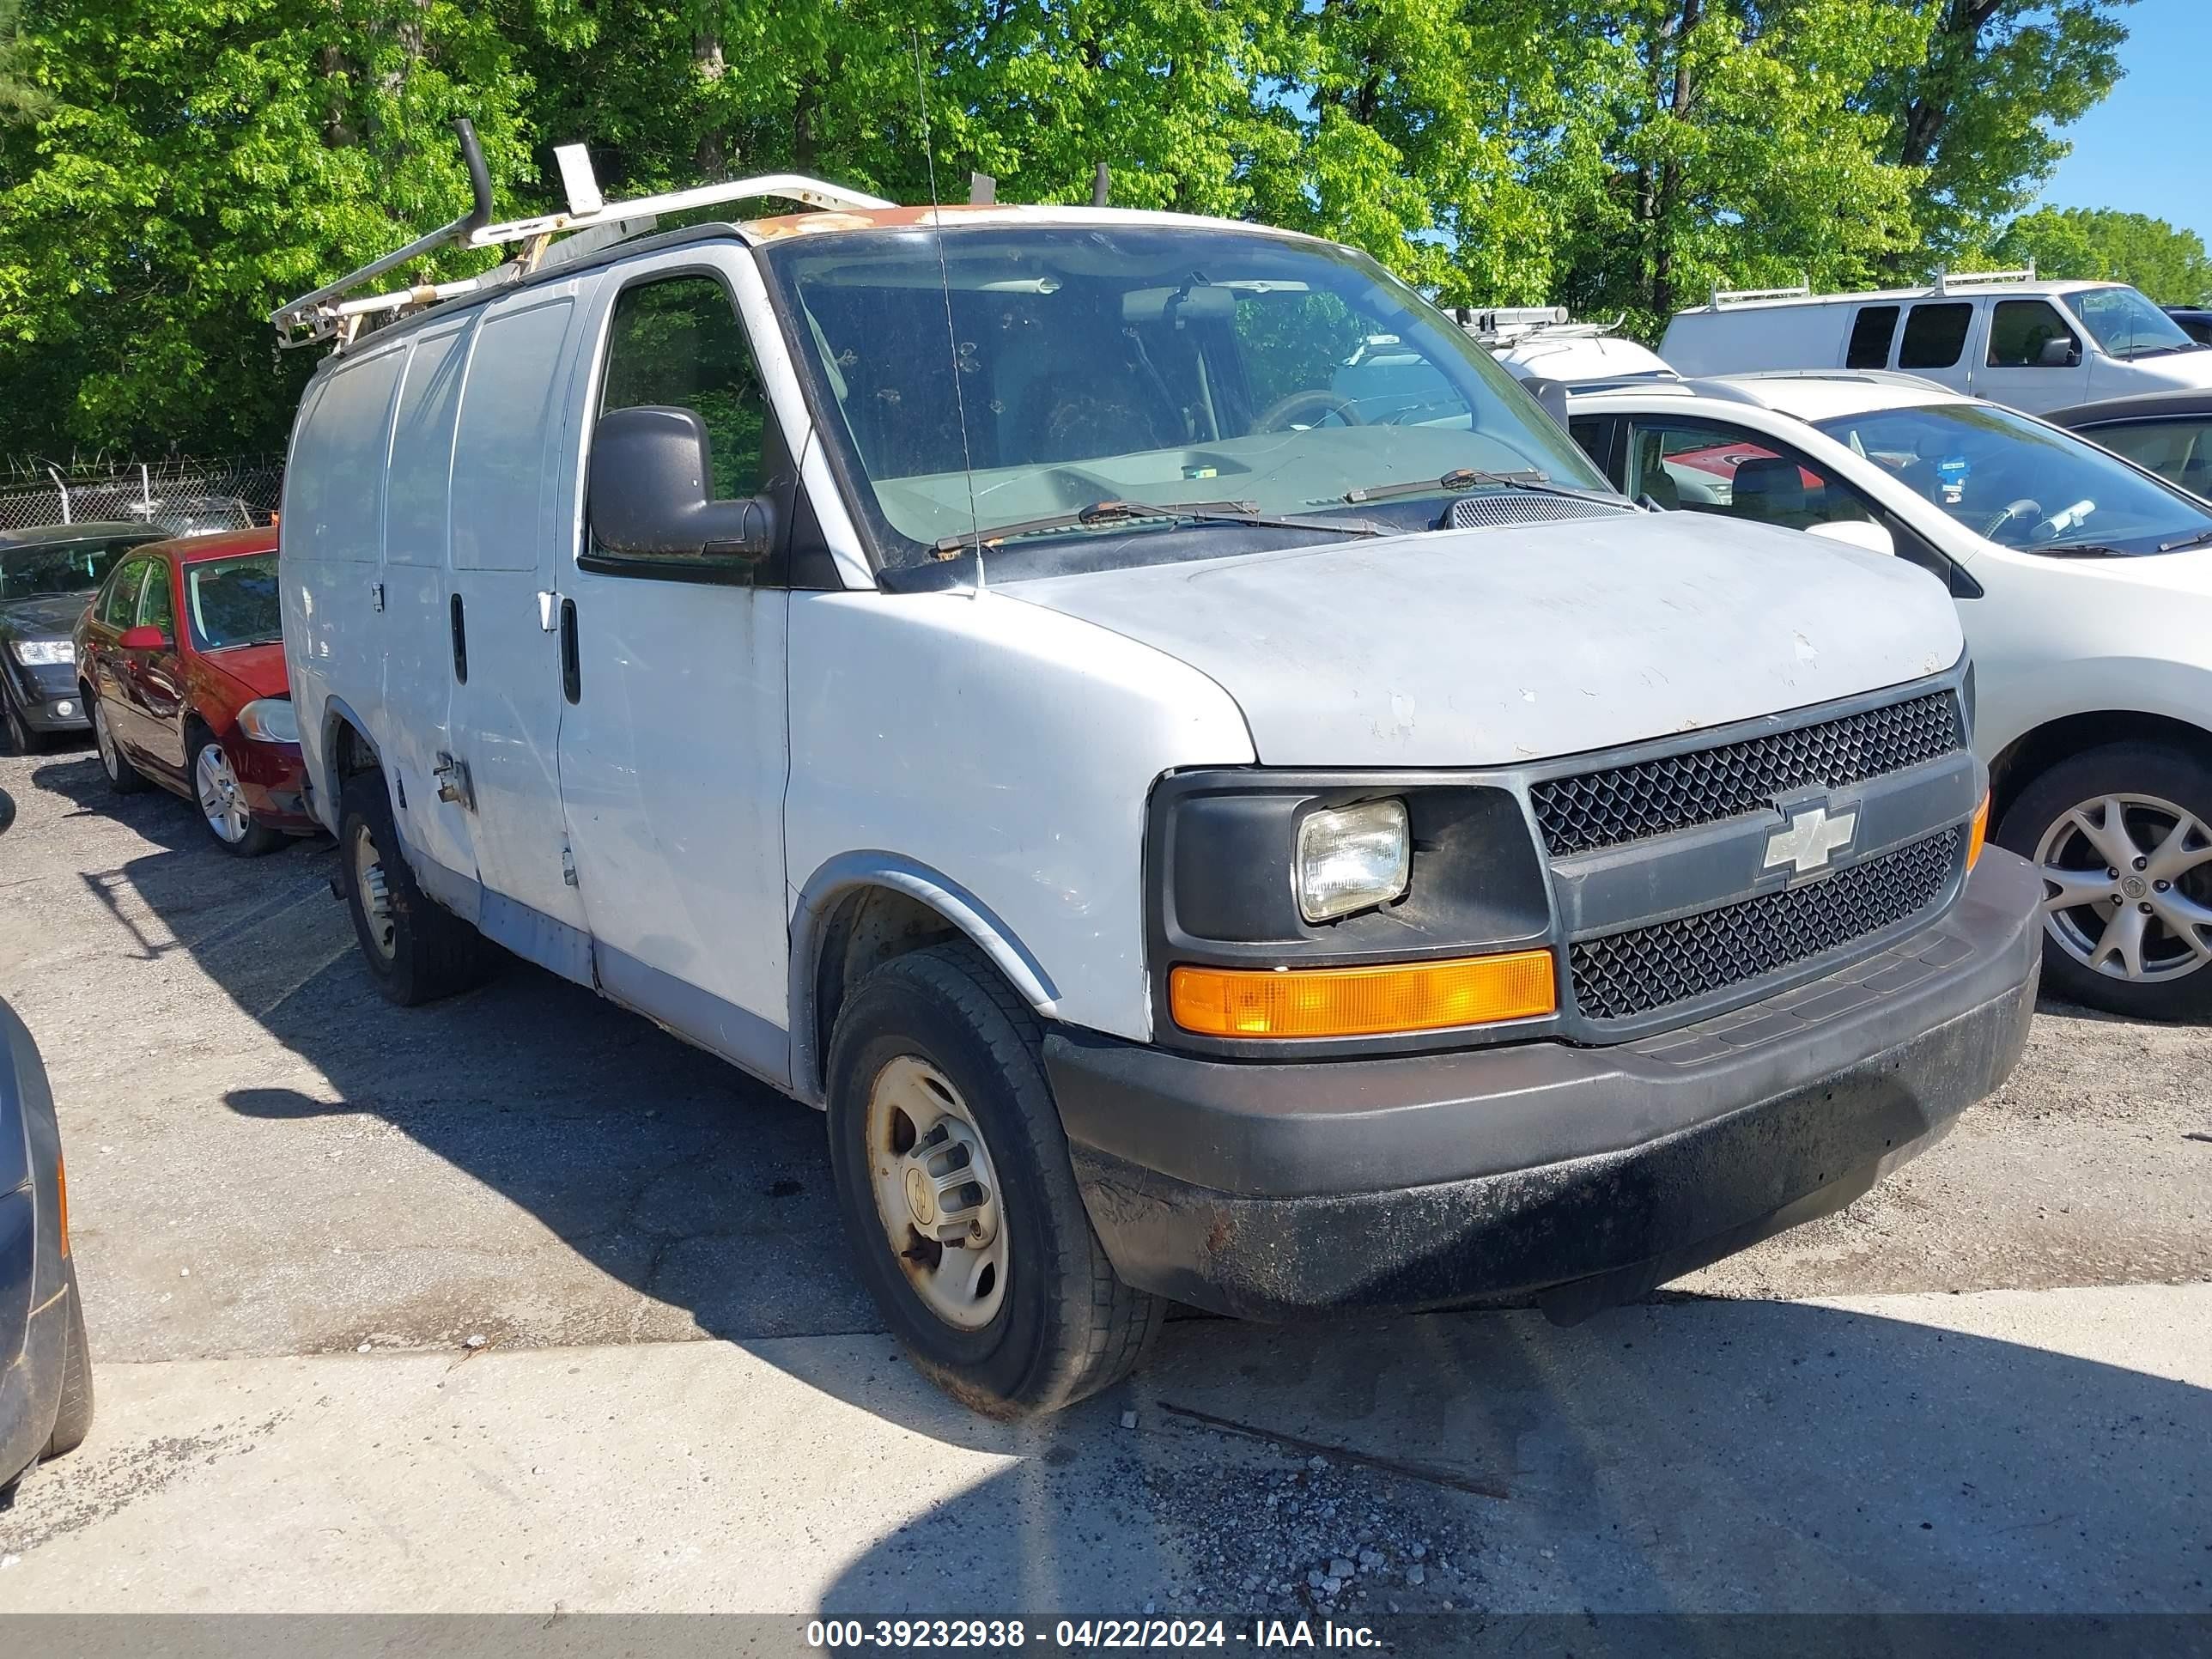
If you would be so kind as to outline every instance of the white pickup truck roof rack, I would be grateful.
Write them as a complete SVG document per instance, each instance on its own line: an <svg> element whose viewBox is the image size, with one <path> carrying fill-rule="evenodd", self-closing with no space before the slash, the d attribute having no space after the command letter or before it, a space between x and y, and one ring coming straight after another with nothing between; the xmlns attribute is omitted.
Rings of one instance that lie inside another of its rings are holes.
<svg viewBox="0 0 2212 1659"><path fill-rule="evenodd" d="M469 213L279 308L269 317L283 347L293 348L334 339L341 351L356 337L366 318L389 316L513 282L544 265L556 236L597 230L593 248L653 225L658 216L743 200L775 198L817 208L872 210L894 206L888 200L799 174L780 173L727 181L612 204L601 198L585 145L564 145L555 149L569 205L567 211L493 223L489 174L471 122L463 118L454 122L474 198ZM521 243L517 257L477 276L353 298L344 297L392 270L445 246L487 247Z"/></svg>
<svg viewBox="0 0 2212 1659"><path fill-rule="evenodd" d="M1576 321L1565 307L1489 307L1484 308L1455 307L1451 315L1471 337L1487 346L1504 347L1540 337L1547 340L1600 337L1612 333L1621 325L1622 318L1610 322Z"/></svg>

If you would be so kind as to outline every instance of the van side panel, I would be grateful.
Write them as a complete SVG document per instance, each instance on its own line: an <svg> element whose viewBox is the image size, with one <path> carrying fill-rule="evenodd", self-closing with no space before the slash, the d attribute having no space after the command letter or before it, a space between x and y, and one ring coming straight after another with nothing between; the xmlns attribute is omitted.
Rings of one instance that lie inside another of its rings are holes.
<svg viewBox="0 0 2212 1659"><path fill-rule="evenodd" d="M1141 1041L1150 1035L1143 869L1146 811L1154 781L1171 768L1254 763L1255 750L1241 712L1220 685L1180 661L1111 631L992 592L984 595L795 592L790 597L789 642L792 772L786 808L787 866L796 890L817 889L813 875L837 858L890 852L942 873L1012 933L1015 950L1042 969L1045 1012L1081 1025ZM793 939L802 957L812 941Z"/></svg>
<svg viewBox="0 0 2212 1659"><path fill-rule="evenodd" d="M1850 303L1819 301L1803 303L1757 304L1683 312L1671 320L1660 354L1678 373L1692 377L1795 368L1826 368L1840 366L1844 359L1848 324L1855 308Z"/></svg>
<svg viewBox="0 0 2212 1659"><path fill-rule="evenodd" d="M459 803L440 800L434 773L440 753L452 751L448 715L459 658L447 574L453 452L461 387L475 317L471 314L452 325L416 334L397 405L386 512L383 717L376 738L402 834L412 848L455 874L474 879L476 869L469 813Z"/></svg>
<svg viewBox="0 0 2212 1659"><path fill-rule="evenodd" d="M325 720L333 698L380 725L383 678L378 604L386 468L392 408L407 349L404 343L322 371L304 399L289 453L279 524L282 602L287 659L317 817L329 829L337 829L337 785L325 749Z"/></svg>
<svg viewBox="0 0 2212 1659"><path fill-rule="evenodd" d="M458 416L451 520L453 592L461 596L466 621L470 678L453 689L451 726L452 752L465 765L473 802L471 840L484 898L479 921L485 933L556 972L592 983L584 908L564 869L566 836L558 775L558 731L563 706L559 637L549 623L554 617L552 534L575 335L575 286L571 284L494 302L477 327Z"/></svg>

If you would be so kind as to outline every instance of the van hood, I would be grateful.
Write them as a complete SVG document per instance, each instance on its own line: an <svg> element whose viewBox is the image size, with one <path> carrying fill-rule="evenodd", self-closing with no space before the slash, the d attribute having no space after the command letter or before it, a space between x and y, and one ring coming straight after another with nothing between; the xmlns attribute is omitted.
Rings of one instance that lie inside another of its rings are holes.
<svg viewBox="0 0 2212 1659"><path fill-rule="evenodd" d="M1935 580L1909 563L1801 534L1700 514L1622 514L1598 519L1422 533L1105 572L1000 582L995 592L1088 621L1166 652L1214 679L1243 708L1260 760L1270 765L1454 767L1508 765L1656 738L1817 703L1934 674L1955 664L1965 647L1953 601Z"/></svg>

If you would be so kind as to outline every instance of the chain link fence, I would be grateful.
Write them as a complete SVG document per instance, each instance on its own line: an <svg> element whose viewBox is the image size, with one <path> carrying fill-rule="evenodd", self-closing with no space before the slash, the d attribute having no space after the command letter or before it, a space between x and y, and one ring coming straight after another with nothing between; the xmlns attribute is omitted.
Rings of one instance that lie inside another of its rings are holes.
<svg viewBox="0 0 2212 1659"><path fill-rule="evenodd" d="M177 459L157 462L81 464L67 467L35 461L0 464L0 532L94 521L146 523L177 536L267 524L278 506L283 474L282 457L264 455L201 459Z"/></svg>

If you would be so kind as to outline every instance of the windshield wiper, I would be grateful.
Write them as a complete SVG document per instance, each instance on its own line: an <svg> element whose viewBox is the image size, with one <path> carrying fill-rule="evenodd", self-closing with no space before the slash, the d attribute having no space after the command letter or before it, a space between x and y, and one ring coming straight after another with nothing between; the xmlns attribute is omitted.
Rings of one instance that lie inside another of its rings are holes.
<svg viewBox="0 0 2212 1659"><path fill-rule="evenodd" d="M1480 486L1498 487L1593 501L1633 510L1632 504L1616 495L1553 483L1548 475L1534 468L1503 472L1460 468L1435 479L1389 482L1347 491L1340 499L1353 504L1422 494L1458 493Z"/></svg>
<svg viewBox="0 0 2212 1659"><path fill-rule="evenodd" d="M933 544L933 552L945 558L981 545L995 545L1014 538L1066 530L1151 521L1168 523L1228 523L1262 527L1316 530L1340 535L1373 536L1382 533L1381 527L1367 521L1325 520L1261 514L1255 502L1244 501L1158 504L1107 499L1068 513L1012 523L940 538Z"/></svg>
<svg viewBox="0 0 2212 1659"><path fill-rule="evenodd" d="M2157 552L2163 553L2198 545L2212 540L2212 526L2180 538L2160 544L2157 549Z"/></svg>
<svg viewBox="0 0 2212 1659"><path fill-rule="evenodd" d="M2106 544L2078 543L2032 546L2018 550L2039 556L2087 558L2132 556L2121 549Z"/></svg>

